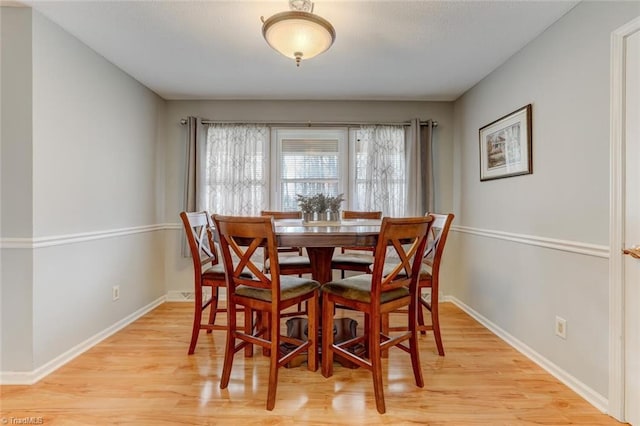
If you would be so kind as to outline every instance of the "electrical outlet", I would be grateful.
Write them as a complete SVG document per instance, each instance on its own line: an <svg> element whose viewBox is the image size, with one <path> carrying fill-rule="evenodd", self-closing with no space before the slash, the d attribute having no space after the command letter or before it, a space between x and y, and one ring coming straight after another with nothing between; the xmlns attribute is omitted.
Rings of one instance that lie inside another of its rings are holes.
<svg viewBox="0 0 640 426"><path fill-rule="evenodd" d="M112 300L115 301L119 299L120 295L120 286L118 285L112 287Z"/></svg>
<svg viewBox="0 0 640 426"><path fill-rule="evenodd" d="M565 319L558 316L556 316L555 321L555 334L560 337L564 339L566 339L567 328L567 324Z"/></svg>

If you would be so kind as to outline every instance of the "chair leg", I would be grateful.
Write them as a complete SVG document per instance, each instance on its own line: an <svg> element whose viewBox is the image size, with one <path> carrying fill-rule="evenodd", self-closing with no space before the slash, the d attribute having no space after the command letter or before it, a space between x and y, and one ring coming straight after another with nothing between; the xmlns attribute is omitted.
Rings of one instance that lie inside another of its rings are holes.
<svg viewBox="0 0 640 426"><path fill-rule="evenodd" d="M364 356L367 357L371 357L370 347L369 343L371 340L371 332L369 322L370 315L366 313L364 313L363 324L363 333L366 338L365 351Z"/></svg>
<svg viewBox="0 0 640 426"><path fill-rule="evenodd" d="M311 299L306 302L306 308L308 320L308 326L307 337L310 344L307 350L307 359L308 369L315 372L318 368L318 314L317 310L318 304L318 291L316 291Z"/></svg>
<svg viewBox="0 0 640 426"><path fill-rule="evenodd" d="M228 324L223 368L220 381L220 389L226 389L229 383L233 360L235 353L235 335L237 326L236 317L236 311L235 304L229 301L228 312Z"/></svg>
<svg viewBox="0 0 640 426"><path fill-rule="evenodd" d="M422 311L422 305L416 301L412 301L409 307L408 322L408 328L411 334L409 341L409 345L411 361L413 371L416 384L420 388L425 387L420 364L418 343L417 324L417 311Z"/></svg>
<svg viewBox="0 0 640 426"><path fill-rule="evenodd" d="M216 317L218 311L219 293L219 287L212 287L212 294L211 299L208 324L214 326ZM207 334L212 333L212 329L208 329Z"/></svg>
<svg viewBox="0 0 640 426"><path fill-rule="evenodd" d="M297 311L300 313L306 312L306 310L303 310L302 307L303 303L301 301L297 306ZM298 277L301 278L302 278L303 274L298 274Z"/></svg>
<svg viewBox="0 0 640 426"><path fill-rule="evenodd" d="M390 314L388 313L382 313L381 316L381 328L382 334L388 336L390 332L390 326L389 322L390 320L389 318ZM384 358L388 358L389 354L389 350L384 350L380 355Z"/></svg>
<svg viewBox="0 0 640 426"><path fill-rule="evenodd" d="M368 344L370 356L373 383L375 400L377 409L380 414L384 414L386 410L384 398L382 374L382 362L380 344L380 319L370 315L368 315L367 321L369 324Z"/></svg>
<svg viewBox="0 0 640 426"><path fill-rule="evenodd" d="M381 330L383 334L388 335L389 335L390 329L390 313L382 313L381 316Z"/></svg>
<svg viewBox="0 0 640 426"><path fill-rule="evenodd" d="M426 335L426 331L424 328L425 324L424 317L423 306L428 309L427 306L428 306L424 300L422 294L419 294L418 319L418 323L420 330L421 335Z"/></svg>
<svg viewBox="0 0 640 426"><path fill-rule="evenodd" d="M270 349L270 363L269 376L268 391L266 409L272 411L275 405L278 377L278 370L280 335L280 321L276 318L270 318L270 342L271 340Z"/></svg>
<svg viewBox="0 0 640 426"><path fill-rule="evenodd" d="M244 330L245 334L251 335L254 325L253 312L250 308L246 307L244 309ZM253 344L248 343L245 347L244 354L245 358L249 358L253 356Z"/></svg>
<svg viewBox="0 0 640 426"><path fill-rule="evenodd" d="M333 352L331 348L333 344L333 315L335 308L333 302L329 300L327 293L323 294L322 307L322 322L323 326L322 337L322 356L321 369L323 377L331 377L333 373Z"/></svg>
<svg viewBox="0 0 640 426"><path fill-rule="evenodd" d="M431 310L431 314L432 326L435 339L439 355L444 356L445 354L442 341L439 322L438 301L433 299L433 295L432 297Z"/></svg>
<svg viewBox="0 0 640 426"><path fill-rule="evenodd" d="M190 355L194 353L198 338L201 327L202 315L202 298L200 294L200 296L196 295L195 305L194 310L194 318L193 323L192 334L189 348L187 353Z"/></svg>
<svg viewBox="0 0 640 426"><path fill-rule="evenodd" d="M272 315L268 312L262 312L262 319L263 325L266 329L266 334L267 334L266 338L270 340L270 335L271 331ZM265 356L269 357L271 354L271 348L269 347L263 347L263 356Z"/></svg>

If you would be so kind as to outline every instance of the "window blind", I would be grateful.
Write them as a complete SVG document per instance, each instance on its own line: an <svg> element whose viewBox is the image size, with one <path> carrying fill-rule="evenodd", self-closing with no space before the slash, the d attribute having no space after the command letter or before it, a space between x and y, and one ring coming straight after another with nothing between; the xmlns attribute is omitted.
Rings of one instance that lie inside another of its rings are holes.
<svg viewBox="0 0 640 426"><path fill-rule="evenodd" d="M281 202L284 210L297 210L296 194L313 195L323 193L327 195L337 195L339 186L340 161L339 156L339 141L335 139L282 139L280 153L280 166L281 174L280 178Z"/></svg>

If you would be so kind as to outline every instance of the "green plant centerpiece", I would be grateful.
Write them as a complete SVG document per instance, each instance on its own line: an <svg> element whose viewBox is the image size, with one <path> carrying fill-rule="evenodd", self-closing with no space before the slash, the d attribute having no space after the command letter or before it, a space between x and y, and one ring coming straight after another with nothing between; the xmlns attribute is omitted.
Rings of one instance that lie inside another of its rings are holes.
<svg viewBox="0 0 640 426"><path fill-rule="evenodd" d="M303 222L322 222L326 221L331 222L339 222L339 215L341 204L344 200L343 193L341 193L336 196L330 196L320 193L312 196L308 196L297 194L297 201L303 217Z"/></svg>
<svg viewBox="0 0 640 426"><path fill-rule="evenodd" d="M315 211L314 206L314 202L313 197L310 197L299 194L297 194L296 199L301 212L304 214L305 213L312 213Z"/></svg>
<svg viewBox="0 0 640 426"><path fill-rule="evenodd" d="M328 206L326 212L328 221L340 221L340 212L341 204L344 200L343 193L341 193L336 196L331 197L327 197L326 201Z"/></svg>

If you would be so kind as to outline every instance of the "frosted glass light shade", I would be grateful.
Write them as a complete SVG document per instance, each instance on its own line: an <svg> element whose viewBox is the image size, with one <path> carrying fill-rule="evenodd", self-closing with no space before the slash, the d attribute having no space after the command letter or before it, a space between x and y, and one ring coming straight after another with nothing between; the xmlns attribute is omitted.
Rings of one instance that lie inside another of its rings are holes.
<svg viewBox="0 0 640 426"><path fill-rule="evenodd" d="M262 32L265 39L271 47L285 56L296 60L298 67L301 59L310 59L326 51L333 43L335 39L335 31L332 25L326 20L311 13L299 11L290 11L276 14L264 21Z"/></svg>

